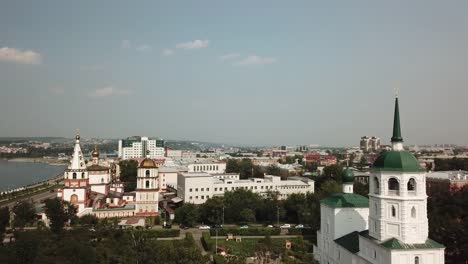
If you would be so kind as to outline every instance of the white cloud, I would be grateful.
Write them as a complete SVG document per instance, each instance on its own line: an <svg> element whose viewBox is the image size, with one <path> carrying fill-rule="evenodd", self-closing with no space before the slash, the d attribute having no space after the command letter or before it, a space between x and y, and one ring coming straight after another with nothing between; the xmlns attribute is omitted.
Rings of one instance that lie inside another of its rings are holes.
<svg viewBox="0 0 468 264"><path fill-rule="evenodd" d="M53 87L48 89L49 93L57 95L61 95L65 93L65 90L61 87Z"/></svg>
<svg viewBox="0 0 468 264"><path fill-rule="evenodd" d="M0 47L0 61L13 62L27 64L40 64L42 59L42 55L37 52L30 50L21 50L13 48L6 47L2 47L1 49Z"/></svg>
<svg viewBox="0 0 468 264"><path fill-rule="evenodd" d="M192 41L181 43L176 44L176 48L179 49L183 49L187 50L204 48L208 47L209 43L209 40L196 40Z"/></svg>
<svg viewBox="0 0 468 264"><path fill-rule="evenodd" d="M246 65L262 65L271 64L275 62L276 62L276 60L275 58L267 57L262 57L255 55L249 55L249 56L242 60L234 64L237 65L243 66Z"/></svg>
<svg viewBox="0 0 468 264"><path fill-rule="evenodd" d="M126 49L127 49L131 48L131 44L130 40L123 40L121 43L121 48Z"/></svg>
<svg viewBox="0 0 468 264"><path fill-rule="evenodd" d="M225 60L230 60L235 59L241 56L239 55L241 54L235 53L229 53L231 54L227 54L219 57L220 59L224 61Z"/></svg>
<svg viewBox="0 0 468 264"><path fill-rule="evenodd" d="M142 52L147 52L152 50L152 47L150 45L144 44L142 45L141 45L137 47L136 48L137 51Z"/></svg>
<svg viewBox="0 0 468 264"><path fill-rule="evenodd" d="M174 53L174 51L170 49L165 49L162 51L162 55L167 56L173 55Z"/></svg>
<svg viewBox="0 0 468 264"><path fill-rule="evenodd" d="M127 90L123 90L117 89L111 86L110 86L102 88L98 89L97 89L89 93L88 92L88 96L93 97L107 97L117 95L127 95L131 93L131 91Z"/></svg>

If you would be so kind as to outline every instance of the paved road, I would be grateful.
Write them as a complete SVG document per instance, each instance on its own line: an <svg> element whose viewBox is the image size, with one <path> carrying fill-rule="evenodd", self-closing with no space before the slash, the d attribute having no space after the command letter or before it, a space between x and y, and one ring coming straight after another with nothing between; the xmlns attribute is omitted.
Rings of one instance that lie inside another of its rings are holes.
<svg viewBox="0 0 468 264"><path fill-rule="evenodd" d="M57 196L56 190L53 191L55 192L50 192L50 190L43 190L45 191L36 194L19 199L16 200L2 205L3 206L13 207L18 201L25 200L32 200L34 204L38 205L39 203L40 205L40 201L49 198L53 198Z"/></svg>

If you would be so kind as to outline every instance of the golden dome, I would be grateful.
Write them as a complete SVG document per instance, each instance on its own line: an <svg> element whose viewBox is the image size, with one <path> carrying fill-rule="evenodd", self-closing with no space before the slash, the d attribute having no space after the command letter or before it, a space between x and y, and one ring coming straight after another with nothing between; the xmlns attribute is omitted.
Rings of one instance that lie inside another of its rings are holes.
<svg viewBox="0 0 468 264"><path fill-rule="evenodd" d="M157 167L155 162L152 159L146 158L141 162L139 167L142 168L155 168Z"/></svg>
<svg viewBox="0 0 468 264"><path fill-rule="evenodd" d="M93 152L91 154L93 158L98 158L99 156L99 152L97 150L97 146L95 145Z"/></svg>

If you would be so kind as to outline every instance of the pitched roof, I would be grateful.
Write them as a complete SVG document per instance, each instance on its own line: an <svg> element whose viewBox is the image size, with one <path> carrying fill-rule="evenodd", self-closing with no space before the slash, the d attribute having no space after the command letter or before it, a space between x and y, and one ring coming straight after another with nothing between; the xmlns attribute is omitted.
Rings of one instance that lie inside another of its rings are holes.
<svg viewBox="0 0 468 264"><path fill-rule="evenodd" d="M358 252L359 252L359 232L355 231L351 233L350 233L335 240L334 241L341 246L349 251L354 254Z"/></svg>
<svg viewBox="0 0 468 264"><path fill-rule="evenodd" d="M369 202L368 198L365 197L357 194L351 193L335 193L325 198L320 201L321 203L333 208L342 208L349 207L362 208L369 207Z"/></svg>
<svg viewBox="0 0 468 264"><path fill-rule="evenodd" d="M98 165L92 165L86 168L88 169L86 170L91 171L100 171L109 170L110 168Z"/></svg>
<svg viewBox="0 0 468 264"><path fill-rule="evenodd" d="M424 249L445 248L443 245L433 240L429 239L426 240L425 243L421 244L406 244L402 242L395 238L392 238L380 244L384 247L389 249L398 250L403 250Z"/></svg>

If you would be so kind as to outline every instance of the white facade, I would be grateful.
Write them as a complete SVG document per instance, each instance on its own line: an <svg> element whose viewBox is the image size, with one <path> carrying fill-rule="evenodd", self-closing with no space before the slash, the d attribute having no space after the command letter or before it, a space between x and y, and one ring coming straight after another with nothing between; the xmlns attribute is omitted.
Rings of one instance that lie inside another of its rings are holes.
<svg viewBox="0 0 468 264"><path fill-rule="evenodd" d="M165 191L169 185L175 188L177 187L177 180L178 170L174 168L166 167L160 167L158 171L158 183L160 191Z"/></svg>
<svg viewBox="0 0 468 264"><path fill-rule="evenodd" d="M145 166L145 162L150 160L145 158L140 165L137 172L137 187L135 197L135 208L136 214L145 215L156 215L158 212L158 203L159 199L158 184L158 170L153 161L149 161L154 165L147 167Z"/></svg>
<svg viewBox="0 0 468 264"><path fill-rule="evenodd" d="M177 191L178 197L189 203L201 204L211 197L216 196L222 196L227 191L234 191L240 189L251 190L252 192L264 195L270 192L278 192L278 199L286 199L291 193L301 193L314 192L314 181L310 180L306 181L298 180L284 180L283 182L279 176L265 175L264 178L253 178L241 180L238 174L211 174L204 172L178 173L178 180Z"/></svg>
<svg viewBox="0 0 468 264"><path fill-rule="evenodd" d="M118 156L124 160L128 159L145 157L152 158L161 158L165 157L164 140L160 139L150 139L147 137L130 137L130 138L119 140L118 151Z"/></svg>
<svg viewBox="0 0 468 264"><path fill-rule="evenodd" d="M226 169L226 163L222 162L205 162L203 163L194 163L188 164L188 172L204 172L212 174L220 174L225 173Z"/></svg>

